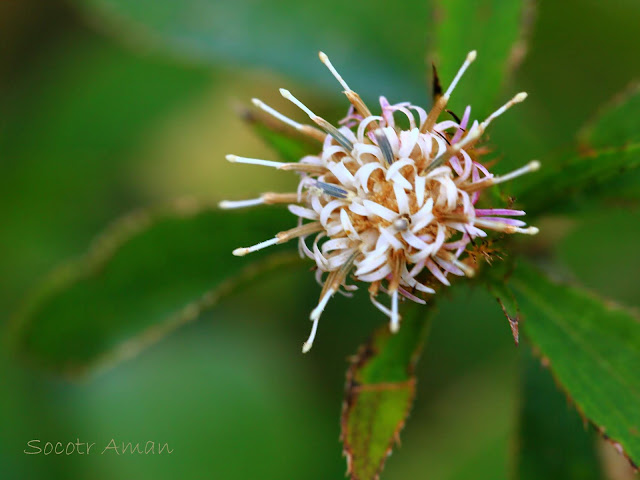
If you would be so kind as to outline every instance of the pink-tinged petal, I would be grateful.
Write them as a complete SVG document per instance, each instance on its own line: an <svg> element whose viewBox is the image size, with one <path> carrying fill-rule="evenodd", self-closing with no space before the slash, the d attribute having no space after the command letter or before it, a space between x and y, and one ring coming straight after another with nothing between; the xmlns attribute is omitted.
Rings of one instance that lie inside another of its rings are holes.
<svg viewBox="0 0 640 480"><path fill-rule="evenodd" d="M443 132L448 129L453 128L458 128L458 124L455 121L451 120L446 120L436 124L433 129L439 132Z"/></svg>
<svg viewBox="0 0 640 480"><path fill-rule="evenodd" d="M496 217L477 217L477 219L488 220L495 221L506 225L510 225L518 227L526 226L526 222L520 220L508 218Z"/></svg>
<svg viewBox="0 0 640 480"><path fill-rule="evenodd" d="M469 244L471 240L469 236L465 233L463 237L460 239L454 242L445 243L442 247L448 250L456 250L460 248L464 248Z"/></svg>
<svg viewBox="0 0 640 480"><path fill-rule="evenodd" d="M399 286L398 291L401 295L410 300L423 305L427 303L426 301L414 295L403 288Z"/></svg>
<svg viewBox="0 0 640 480"><path fill-rule="evenodd" d="M419 117L420 127L423 127L422 126L426 120L428 115L424 109L420 107L412 105L411 104L408 108L415 111L418 115Z"/></svg>
<svg viewBox="0 0 640 480"><path fill-rule="evenodd" d="M451 141L452 145L453 144L457 143L461 138L467 126L470 117L471 107L467 106L463 115L459 128L454 136Z"/></svg>
<svg viewBox="0 0 640 480"><path fill-rule="evenodd" d="M526 212L521 210L503 209L498 208L496 209L475 209L476 216L480 217L497 215L510 216L522 216L526 214Z"/></svg>
<svg viewBox="0 0 640 480"><path fill-rule="evenodd" d="M464 272L459 268L450 262L438 257L434 257L435 262L440 266L446 271L452 274L459 276L464 276Z"/></svg>
<svg viewBox="0 0 640 480"><path fill-rule="evenodd" d="M463 172L463 170L459 160L457 156L453 156L450 160L449 163L455 172L458 176L462 176Z"/></svg>
<svg viewBox="0 0 640 480"><path fill-rule="evenodd" d="M479 172L476 165L474 163L472 170L472 178L473 182L477 182L480 181L480 177Z"/></svg>
<svg viewBox="0 0 640 480"><path fill-rule="evenodd" d="M426 259L425 265L434 276L437 279L442 283L447 286L450 286L450 283L440 270L436 264L430 259Z"/></svg>
<svg viewBox="0 0 640 480"><path fill-rule="evenodd" d="M373 122L380 121L384 118L380 116L371 115L360 122L358 126L356 134L358 141L364 143L364 134L368 126Z"/></svg>
<svg viewBox="0 0 640 480"><path fill-rule="evenodd" d="M404 106L393 106L391 107L392 111L399 111L405 114L407 117L410 123L410 129L412 129L416 128L415 119L415 118L411 112Z"/></svg>
<svg viewBox="0 0 640 480"><path fill-rule="evenodd" d="M348 128L352 128L359 124L359 123L364 118L360 114L356 113L353 105L350 105L346 116L338 122L340 126L344 126Z"/></svg>
<svg viewBox="0 0 640 480"><path fill-rule="evenodd" d="M474 162L474 164L485 176L486 177L490 178L493 177L493 173L492 175L482 164L478 162Z"/></svg>
<svg viewBox="0 0 640 480"><path fill-rule="evenodd" d="M380 269L373 272L373 273L362 275L357 276L358 279L365 282L373 282L381 280L385 278L391 272L391 268L388 264L384 264Z"/></svg>
<svg viewBox="0 0 640 480"><path fill-rule="evenodd" d="M456 185L467 180L472 171L473 161L469 155L463 150L461 152L464 162L464 168L463 172L456 181Z"/></svg>
<svg viewBox="0 0 640 480"><path fill-rule="evenodd" d="M380 96L379 100L382 112L383 117L387 127L394 127L395 125L393 115L393 111L388 101L385 96Z"/></svg>

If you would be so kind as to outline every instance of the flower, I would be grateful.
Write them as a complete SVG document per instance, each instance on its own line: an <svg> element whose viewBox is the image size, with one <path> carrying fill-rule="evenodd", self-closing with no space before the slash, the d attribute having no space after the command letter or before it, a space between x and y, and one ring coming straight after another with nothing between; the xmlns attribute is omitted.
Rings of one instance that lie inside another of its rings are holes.
<svg viewBox="0 0 640 480"><path fill-rule="evenodd" d="M519 93L482 122L474 121L468 129L471 108L467 107L461 119L437 121L459 80L476 57L476 51L471 51L446 92L438 96L430 112L407 102L391 105L385 97L380 97L381 115L373 115L357 93L351 90L323 52L319 57L342 86L351 106L338 128L316 115L288 91L280 89L282 96L297 105L319 128L299 123L281 114L259 100L252 100L256 106L286 124L322 143L319 154L302 157L298 163L285 163L227 155L229 162L252 164L297 172L301 178L296 193L267 193L256 199L220 202L221 208L234 208L265 204L286 203L291 213L298 217L297 226L253 246L234 250L232 254L240 256L297 238L301 255L314 260L317 266L316 277L322 288L318 305L311 312L312 330L303 346L303 353L309 351L316 335L319 319L329 300L336 293L349 294L358 287L348 283L349 273L357 281L369 283L370 301L390 319L390 330L395 333L401 325L398 304L401 297L420 303L427 303L417 295L434 294L436 284L450 285L449 275L474 276L473 259L467 248L477 238L486 237L489 230L505 233L536 234L539 230L514 217L525 215L525 211L503 208L481 209L475 207L483 191L492 186L538 169L540 164L534 161L504 176L493 176L478 159L480 151L475 146L490 123L512 106L526 99L526 92ZM405 115L410 128L402 130L396 123L396 115ZM381 291L391 298L387 307L376 298Z"/></svg>

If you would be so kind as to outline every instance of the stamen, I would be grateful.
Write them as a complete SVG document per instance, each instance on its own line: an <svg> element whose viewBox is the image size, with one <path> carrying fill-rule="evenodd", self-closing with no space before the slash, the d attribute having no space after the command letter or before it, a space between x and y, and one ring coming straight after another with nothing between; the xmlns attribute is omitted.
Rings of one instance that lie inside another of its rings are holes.
<svg viewBox="0 0 640 480"><path fill-rule="evenodd" d="M516 94L513 98L497 110L486 119L483 123L485 127L489 125L491 121L501 115L514 105L522 102L527 98L528 94L525 92L521 92Z"/></svg>
<svg viewBox="0 0 640 480"><path fill-rule="evenodd" d="M230 154L226 156L227 160L232 163L238 163L258 165L270 167L279 168L286 164L282 162L271 161L259 159L241 157L234 155Z"/></svg>
<svg viewBox="0 0 640 480"><path fill-rule="evenodd" d="M311 331L309 336L307 340L303 345L302 349L302 353L307 353L312 347L317 331L318 323L321 315L330 299L337 290L330 288L324 294L321 299L317 307L311 312L310 317L313 323Z"/></svg>
<svg viewBox="0 0 640 480"><path fill-rule="evenodd" d="M313 322L311 331L309 336L306 342L305 341L302 347L302 353L305 354L309 352L313 345L313 342L315 338L319 321L319 315L318 318L314 319Z"/></svg>
<svg viewBox="0 0 640 480"><path fill-rule="evenodd" d="M322 225L318 222L311 222L291 229L286 231L280 232L273 238L249 247L243 247L233 250L233 255L238 256L244 256L248 254L268 247L274 245L284 243L294 238L307 235L318 232L322 230Z"/></svg>
<svg viewBox="0 0 640 480"><path fill-rule="evenodd" d="M287 117L266 104L257 98L253 98L252 103L257 107L284 123L292 127L297 130L300 130L303 125Z"/></svg>
<svg viewBox="0 0 640 480"><path fill-rule="evenodd" d="M361 98L356 92L352 90L347 90L345 94L350 102L361 115L366 118L372 115L371 111L369 109ZM371 123L371 128L377 128L378 126L377 121Z"/></svg>
<svg viewBox="0 0 640 480"><path fill-rule="evenodd" d="M259 205L264 204L264 200L261 196L260 198L244 200L236 201L232 201L224 200L218 203L219 208L224 209L232 209L241 208Z"/></svg>
<svg viewBox="0 0 640 480"><path fill-rule="evenodd" d="M262 195L262 199L265 204L271 204L294 203L298 203L302 202L306 200L306 193L304 193L300 196L296 193L275 193L269 192Z"/></svg>
<svg viewBox="0 0 640 480"><path fill-rule="evenodd" d="M307 341L302 344L302 353L306 353L310 350L313 345L313 341L316 337L316 333L318 330L318 321L320 320L320 316L329 302L329 301L335 292L336 294L336 290L332 288L329 288L322 297L316 308L314 308L309 317L313 323L311 327L311 332Z"/></svg>
<svg viewBox="0 0 640 480"><path fill-rule="evenodd" d="M505 175L496 177L489 178L473 183L466 185L462 185L461 187L468 192L472 192L486 188L491 186L509 181L524 174L536 171L540 168L541 165L539 161L535 160L522 167Z"/></svg>
<svg viewBox="0 0 640 480"><path fill-rule="evenodd" d="M321 231L323 228L320 222L311 222L299 226L285 231L279 232L276 236L280 243L284 243L294 238L307 235Z"/></svg>
<svg viewBox="0 0 640 480"><path fill-rule="evenodd" d="M382 129L375 132L375 136L378 141L379 146L384 157L387 163L390 165L394 162L394 157L392 148L388 138Z"/></svg>
<svg viewBox="0 0 640 480"><path fill-rule="evenodd" d="M391 295L391 314L392 312L390 323L390 331L393 333L397 333L400 327L399 322L400 318L398 312L398 291L394 290Z"/></svg>
<svg viewBox="0 0 640 480"><path fill-rule="evenodd" d="M244 256L248 254L268 247L276 244L280 243L278 238L274 236L274 238L264 241L250 247L245 247L237 248L231 253L235 256Z"/></svg>
<svg viewBox="0 0 640 480"><path fill-rule="evenodd" d="M290 171L294 171L320 175L325 173L329 170L323 165L310 164L306 163L281 163L278 167L279 170Z"/></svg>
<svg viewBox="0 0 640 480"><path fill-rule="evenodd" d="M476 50L469 52L462 66L461 66L449 87L444 94L437 99L434 105L429 113L425 122L420 129L421 133L425 133L433 129L437 119L446 106L451 94L461 78L469 66L475 59L477 55Z"/></svg>
<svg viewBox="0 0 640 480"><path fill-rule="evenodd" d="M282 96L296 105L308 115L310 119L324 130L349 152L353 150L353 143L345 137L338 129L325 120L314 113L301 102L291 94L288 90L281 88L280 92Z"/></svg>
<svg viewBox="0 0 640 480"><path fill-rule="evenodd" d="M474 129L472 129L466 137L455 145L453 148L458 151L464 147L476 142L484 133L486 129L494 119L498 117L504 113L515 104L523 102L527 97L527 92L520 92L514 96L514 97L493 113L485 120Z"/></svg>
<svg viewBox="0 0 640 480"><path fill-rule="evenodd" d="M541 165L539 161L535 160L518 169L503 176L493 177L492 179L494 184L502 183L513 179L524 174L536 171L539 169Z"/></svg>
<svg viewBox="0 0 640 480"><path fill-rule="evenodd" d="M318 321L327 304L330 299L339 289L349 272L352 268L356 258L360 255L358 250L356 249L353 254L349 257L339 269L330 273L324 284L321 294L321 298L319 303L315 309L310 313L310 319L314 322L311 333L308 339L303 345L302 352L307 353L311 348L316 334Z"/></svg>
<svg viewBox="0 0 640 480"><path fill-rule="evenodd" d="M339 74L330 61L327 55L323 52L319 52L319 57L322 63L329 69L332 74L341 85L345 91L351 90L340 74Z"/></svg>
<svg viewBox="0 0 640 480"><path fill-rule="evenodd" d="M475 128L472 128L465 138L447 149L437 157L425 168L425 173L441 165L460 152L464 148L476 142L483 134L486 129L493 120L505 112L514 105L525 100L527 96L526 92L521 92L516 95L508 102L493 113L484 121Z"/></svg>
<svg viewBox="0 0 640 480"><path fill-rule="evenodd" d="M477 53L474 49L473 51L469 52L463 64L458 71L452 82L443 96L449 98L451 94L457 85L462 76L465 72L471 63L477 58Z"/></svg>
<svg viewBox="0 0 640 480"><path fill-rule="evenodd" d="M330 61L327 55L323 52L319 52L319 57L322 62L330 71L342 86L347 97L357 111L365 118L370 117L371 113L369 109L356 92L351 89L341 75L337 71ZM376 124L377 129L377 121Z"/></svg>
<svg viewBox="0 0 640 480"><path fill-rule="evenodd" d="M497 221L485 219L476 218L473 222L476 226L482 227L505 233L509 234L518 233L531 235L535 235L539 232L539 228L531 226L527 228L522 228L512 225L507 224Z"/></svg>
<svg viewBox="0 0 640 480"><path fill-rule="evenodd" d="M319 318L315 320L314 319L312 326L311 332L307 341L303 344L302 349L302 353L304 354L309 352L313 345L313 342L315 338L317 331L317 327L319 322Z"/></svg>
<svg viewBox="0 0 640 480"><path fill-rule="evenodd" d="M293 103L299 108L305 112L309 117L309 118L313 119L317 116L307 107L301 102L289 91L281 87L279 90L282 96Z"/></svg>
<svg viewBox="0 0 640 480"><path fill-rule="evenodd" d="M235 201L222 200L218 205L220 209L232 209L241 208L265 204L268 205L272 204L291 203L299 203L306 200L306 193L299 197L297 193L278 193L268 192L261 195L259 198Z"/></svg>
<svg viewBox="0 0 640 480"><path fill-rule="evenodd" d="M326 306L329 300L336 290L333 288L329 288L320 301L316 307L311 313L309 318L313 321L317 321L320 317Z"/></svg>
<svg viewBox="0 0 640 480"><path fill-rule="evenodd" d="M284 123L301 132L308 135L317 140L324 141L326 134L323 132L311 126L298 123L269 106L257 98L253 98L252 103L257 107Z"/></svg>

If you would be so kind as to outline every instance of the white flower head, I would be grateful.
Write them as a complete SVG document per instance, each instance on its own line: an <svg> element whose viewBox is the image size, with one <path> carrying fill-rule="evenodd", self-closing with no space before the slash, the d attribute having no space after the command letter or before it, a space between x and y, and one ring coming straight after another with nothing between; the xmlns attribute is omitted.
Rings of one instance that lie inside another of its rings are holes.
<svg viewBox="0 0 640 480"><path fill-rule="evenodd" d="M473 261L466 248L478 237L486 237L489 230L505 233L536 234L539 230L514 217L525 215L525 211L502 208L482 209L474 207L485 189L539 168L539 162L534 161L504 176L494 176L479 162L475 145L491 122L513 105L526 99L526 93L519 93L485 120L469 125L470 107L466 108L462 119L438 121L457 83L477 55L471 51L444 95L439 96L430 112L406 102L393 105L380 96L381 115L373 115L357 93L351 90L323 52L319 57L339 82L351 104L347 116L336 127L315 114L288 91L281 88L281 94L300 108L319 128L299 123L281 114L257 99L252 103L279 120L322 143L319 154L304 157L297 163L285 163L227 155L230 162L253 164L297 172L301 177L297 193L276 194L268 192L257 199L221 202L221 208L236 208L264 204L286 203L290 212L299 218L297 226L250 247L236 249L232 254L240 256L297 238L301 254L316 262L318 280L323 286L318 304L311 313L312 331L303 348L304 353L311 348L317 331L318 321L330 298L338 292L347 293L358 288L347 283L350 278L368 284L371 302L389 318L391 331L396 332L401 324L397 306L401 298L424 304L423 296L436 293L432 286L439 284L450 285L450 276L474 276ZM396 115L404 115L410 127L404 130L396 125ZM378 299L380 291L389 296L388 306Z"/></svg>

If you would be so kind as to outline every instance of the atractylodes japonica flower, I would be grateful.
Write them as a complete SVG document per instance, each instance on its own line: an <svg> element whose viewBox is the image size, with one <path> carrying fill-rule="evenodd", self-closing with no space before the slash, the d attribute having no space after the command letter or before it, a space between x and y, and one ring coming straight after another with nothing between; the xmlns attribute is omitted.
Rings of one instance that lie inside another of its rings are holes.
<svg viewBox="0 0 640 480"><path fill-rule="evenodd" d="M316 262L316 278L322 286L319 303L311 313L312 330L302 349L306 353L313 344L321 314L332 296L338 292L348 294L357 288L349 279L368 283L371 302L390 319L390 328L394 333L401 326L398 305L401 298L424 304L423 296L435 293L434 287L439 284L450 285L449 275L473 277L475 261L469 250L491 230L504 233L536 234L539 230L514 217L525 215L524 211L505 208L480 209L475 207L483 192L488 188L539 168L539 162L534 161L504 176L493 176L479 160L480 150L476 145L491 122L512 106L526 99L526 93L519 93L482 122L475 121L469 126L471 108L467 107L462 117L437 122L457 83L477 55L473 50L467 56L448 89L436 98L430 112L407 102L391 105L384 97L380 97L381 115L374 115L356 92L352 91L323 52L319 57L339 82L351 104L348 114L336 127L314 113L288 91L280 89L282 96L297 105L320 128L299 123L281 114L257 99L252 103L273 117L320 142L322 147L317 155L304 156L296 163L285 163L227 155L229 162L252 164L297 172L301 177L296 193L267 193L256 199L220 202L221 208L235 208L266 204L285 203L298 220L297 226L250 247L236 249L232 254L240 256L297 238L300 252ZM407 116L408 129L399 128L397 115ZM382 291L390 298L388 307L377 298Z"/></svg>

